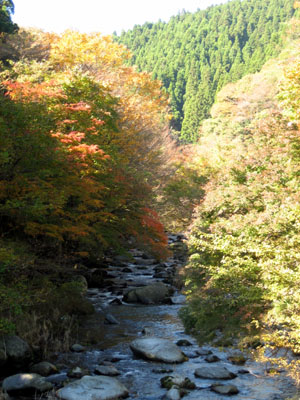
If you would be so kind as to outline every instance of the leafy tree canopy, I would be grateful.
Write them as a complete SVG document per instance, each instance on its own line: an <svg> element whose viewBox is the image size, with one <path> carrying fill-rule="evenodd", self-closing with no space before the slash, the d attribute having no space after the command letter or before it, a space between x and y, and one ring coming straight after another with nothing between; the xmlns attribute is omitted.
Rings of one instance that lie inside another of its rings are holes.
<svg viewBox="0 0 300 400"><path fill-rule="evenodd" d="M11 16L14 12L14 4L12 0L0 0L0 38L3 33L12 33L16 32L18 28L16 24L12 22L11 17Z"/></svg>

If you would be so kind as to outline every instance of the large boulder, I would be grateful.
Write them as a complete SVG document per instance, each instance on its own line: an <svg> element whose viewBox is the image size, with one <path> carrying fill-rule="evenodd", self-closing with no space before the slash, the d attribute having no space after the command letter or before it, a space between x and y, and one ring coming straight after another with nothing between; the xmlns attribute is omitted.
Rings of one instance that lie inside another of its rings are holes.
<svg viewBox="0 0 300 400"><path fill-rule="evenodd" d="M128 303L156 304L163 303L172 293L172 289L166 285L160 282L149 285L129 290L124 296L123 300Z"/></svg>
<svg viewBox="0 0 300 400"><path fill-rule="evenodd" d="M33 394L37 392L40 393L48 391L52 389L53 385L45 380L47 379L35 373L23 373L21 374L17 374L4 379L2 386L3 391L9 394L14 396L19 395L24 395Z"/></svg>
<svg viewBox="0 0 300 400"><path fill-rule="evenodd" d="M220 379L224 380L236 378L234 377L238 376L234 373L228 370L225 366L219 365L213 365L201 364L195 371L194 373L196 377L208 379Z"/></svg>
<svg viewBox="0 0 300 400"><path fill-rule="evenodd" d="M115 378L110 377L106 376L84 376L84 377L76 381L69 384L63 388L57 391L57 395L59 399L68 400L114 400L127 397L128 395L128 391L126 387L120 382Z"/></svg>
<svg viewBox="0 0 300 400"><path fill-rule="evenodd" d="M31 360L32 356L32 352L30 347L26 341L17 336L13 335L4 335L0 337L0 367L4 367L6 371L17 371L28 364Z"/></svg>
<svg viewBox="0 0 300 400"><path fill-rule="evenodd" d="M155 337L144 337L133 341L130 346L131 350L136 356L144 358L153 361L161 361L167 363L181 363L187 360L186 356L183 353L177 345L166 339L159 338Z"/></svg>

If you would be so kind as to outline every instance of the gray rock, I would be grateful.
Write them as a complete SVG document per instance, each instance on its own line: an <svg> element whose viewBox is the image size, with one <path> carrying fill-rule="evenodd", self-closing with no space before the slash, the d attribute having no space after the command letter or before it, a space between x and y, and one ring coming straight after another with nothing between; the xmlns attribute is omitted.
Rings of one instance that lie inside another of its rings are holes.
<svg viewBox="0 0 300 400"><path fill-rule="evenodd" d="M142 334L146 336L154 335L153 334L153 333L151 328L146 327L142 329Z"/></svg>
<svg viewBox="0 0 300 400"><path fill-rule="evenodd" d="M194 373L196 377L208 379L224 379L224 380L228 379L232 379L236 377L237 375L230 371L225 367L220 365L211 365L203 364L198 368L196 369Z"/></svg>
<svg viewBox="0 0 300 400"><path fill-rule="evenodd" d="M201 348L201 349L196 350L196 353L201 356L204 356L212 354L212 351L210 350L205 349Z"/></svg>
<svg viewBox="0 0 300 400"><path fill-rule="evenodd" d="M136 258L136 264L139 265L147 266L154 265L157 263L155 259L148 259L140 258Z"/></svg>
<svg viewBox="0 0 300 400"><path fill-rule="evenodd" d="M116 305L122 305L122 303L121 299L120 299L116 297L116 298L110 301L109 304Z"/></svg>
<svg viewBox="0 0 300 400"><path fill-rule="evenodd" d="M113 366L106 365L103 365L96 367L94 373L98 375L113 376L121 375L120 374L120 372Z"/></svg>
<svg viewBox="0 0 300 400"><path fill-rule="evenodd" d="M46 361L42 361L42 362L35 364L34 365L30 367L30 372L38 374L45 377L50 375L58 373L58 369L52 364Z"/></svg>
<svg viewBox="0 0 300 400"><path fill-rule="evenodd" d="M52 389L53 385L45 380L45 378L37 374L33 373L21 374L17 374L4 379L2 386L3 391L13 395L20 394L24 394L33 392L40 392L40 393L48 391Z"/></svg>
<svg viewBox="0 0 300 400"><path fill-rule="evenodd" d="M152 372L157 374L168 373L172 373L173 371L173 369L163 368L154 368L153 367Z"/></svg>
<svg viewBox="0 0 300 400"><path fill-rule="evenodd" d="M220 384L216 383L218 384L214 384L211 386L211 390L219 394L230 395L238 394L239 392L238 388L234 385L226 385Z"/></svg>
<svg viewBox="0 0 300 400"><path fill-rule="evenodd" d="M167 363L180 363L186 361L187 359L181 350L175 344L168 340L155 337L144 337L146 338L137 339L132 342L130 346L131 349L134 354L140 357L154 361L161 361Z"/></svg>
<svg viewBox="0 0 300 400"><path fill-rule="evenodd" d="M105 315L105 323L108 324L112 325L116 324L120 324L119 323L117 320L112 314L108 313L106 314Z"/></svg>
<svg viewBox="0 0 300 400"><path fill-rule="evenodd" d="M205 361L209 363L213 363L221 360L220 359L218 356L217 356L213 354L208 355L206 358L205 356Z"/></svg>
<svg viewBox="0 0 300 400"><path fill-rule="evenodd" d="M176 344L179 346L191 346L192 344L191 342L185 339L182 339L178 340Z"/></svg>
<svg viewBox="0 0 300 400"><path fill-rule="evenodd" d="M67 376L71 378L79 379L82 378L82 377L90 374L88 370L80 367L75 367L68 371Z"/></svg>
<svg viewBox="0 0 300 400"><path fill-rule="evenodd" d="M61 389L57 391L57 395L59 399L68 400L114 400L127 397L128 395L128 391L126 387L116 379L111 377L103 376L85 376L77 381L73 382Z"/></svg>
<svg viewBox="0 0 300 400"><path fill-rule="evenodd" d="M32 352L28 344L24 340L17 336L13 335L5 335L0 338L0 365L8 364L14 369L18 369L28 364L32 357Z"/></svg>
<svg viewBox="0 0 300 400"><path fill-rule="evenodd" d="M170 294L171 289L166 285L160 282L138 288L130 290L124 295L124 301L130 303L154 304L158 304L163 302Z"/></svg>
<svg viewBox="0 0 300 400"><path fill-rule="evenodd" d="M176 388L171 388L165 395L163 398L165 400L180 400L181 398L180 390Z"/></svg>
<svg viewBox="0 0 300 400"><path fill-rule="evenodd" d="M78 344L73 344L71 347L71 351L76 352L83 352L85 349L82 345Z"/></svg>
<svg viewBox="0 0 300 400"><path fill-rule="evenodd" d="M178 295L176 296L172 296L171 299L171 303L175 305L185 304L186 302L186 297L183 295Z"/></svg>

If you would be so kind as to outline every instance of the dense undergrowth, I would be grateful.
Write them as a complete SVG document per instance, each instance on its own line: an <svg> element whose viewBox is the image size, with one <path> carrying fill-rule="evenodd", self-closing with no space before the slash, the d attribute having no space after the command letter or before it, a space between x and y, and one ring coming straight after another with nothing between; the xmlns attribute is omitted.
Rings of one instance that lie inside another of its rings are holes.
<svg viewBox="0 0 300 400"><path fill-rule="evenodd" d="M299 266L300 224L300 172L299 167L300 151L300 79L299 39L291 42L278 59L268 62L260 73L247 76L236 84L230 84L219 93L218 100L212 110L212 118L204 121L194 163L198 165L200 173L208 178L202 203L197 207L189 238L190 257L186 270L186 288L189 304L181 314L188 330L196 334L200 341L215 340L220 344L232 343L233 338L238 338L241 345L283 347L289 349L296 355L300 355L300 270ZM293 361L290 366L295 376L299 379L299 363ZM293 21L293 38L299 31L299 21Z"/></svg>

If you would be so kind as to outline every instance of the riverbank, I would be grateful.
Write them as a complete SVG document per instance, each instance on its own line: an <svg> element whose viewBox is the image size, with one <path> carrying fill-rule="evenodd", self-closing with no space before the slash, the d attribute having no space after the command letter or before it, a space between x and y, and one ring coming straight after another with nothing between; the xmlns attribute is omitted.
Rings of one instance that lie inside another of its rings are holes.
<svg viewBox="0 0 300 400"><path fill-rule="evenodd" d="M79 344L73 343L72 351L54 354L51 360L59 372L50 374L45 380L52 388L38 394L39 398L50 399L59 398L70 400L83 399L77 394L84 389L90 394L94 393L97 399L111 399L112 393L119 398L126 395L128 399L151 400L162 398L175 400L185 396L186 400L200 399L209 400L225 400L230 394L238 400L278 400L289 399L296 394L296 387L284 371L274 372L267 363L259 363L252 360L249 355L233 348L218 348L206 345L200 347L197 343L196 339L186 334L178 313L185 300L178 287L172 285L179 269L183 267L184 259L183 251L178 251L164 263L160 263L138 250L132 250L130 260L121 257L109 267L105 278L108 284L105 289L89 288L86 296L94 306L96 313L83 318L77 334ZM166 362L165 354L169 354L169 350L159 346L158 354L152 354L162 338L164 344L175 346L175 352L184 356L177 362ZM155 340L155 347L150 349L150 356L134 350L133 343L137 340ZM17 391L10 390L10 397L20 399L36 398L36 393L28 395L18 389ZM183 248L182 238L170 237L170 248L176 249ZM105 386L106 394L99 392L99 383ZM132 302L127 301L133 298L133 294L137 295ZM159 287L159 291L148 290ZM93 377L90 381L83 377ZM64 386L69 390L62 390Z"/></svg>

